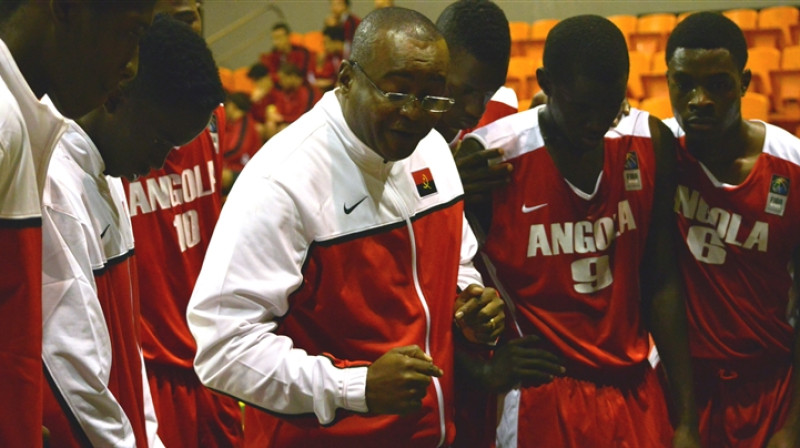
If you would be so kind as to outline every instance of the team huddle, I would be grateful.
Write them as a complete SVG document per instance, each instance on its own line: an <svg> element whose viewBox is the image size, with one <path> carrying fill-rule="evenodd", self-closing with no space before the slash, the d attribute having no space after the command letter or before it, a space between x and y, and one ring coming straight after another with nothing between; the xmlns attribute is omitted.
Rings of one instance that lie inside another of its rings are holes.
<svg viewBox="0 0 800 448"><path fill-rule="evenodd" d="M95 2L0 1L0 324L6 335L0 343L0 445L12 447L644 447L800 447L800 349L796 332L800 231L800 139L773 125L741 118L741 100L751 81L746 40L737 25L717 12L694 12L674 27L666 46L667 80L674 117L664 121L626 104L630 62L624 35L601 15L580 15L561 20L547 36L538 80L544 103L521 111L506 81L511 44L507 17L496 4L485 0L456 0L435 21L400 6L374 10L359 23L334 85L311 110L270 138L240 173L224 204L221 196L225 93L212 54L201 36L197 4L186 0Z"/></svg>

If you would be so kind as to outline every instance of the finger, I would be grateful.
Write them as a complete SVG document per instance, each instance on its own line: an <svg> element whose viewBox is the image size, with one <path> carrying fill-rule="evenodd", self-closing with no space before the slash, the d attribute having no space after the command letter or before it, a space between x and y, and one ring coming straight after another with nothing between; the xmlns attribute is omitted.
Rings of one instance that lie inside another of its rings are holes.
<svg viewBox="0 0 800 448"><path fill-rule="evenodd" d="M516 365L518 365L529 368L536 368L540 366L547 366L549 371L561 373L565 371L563 364L563 360L557 356L545 350L537 349L532 349L530 350L516 350L512 352L512 356L514 359ZM555 370L549 369L554 366Z"/></svg>
<svg viewBox="0 0 800 448"><path fill-rule="evenodd" d="M489 193L498 188L502 187L506 185L511 181L510 178L498 180L469 184L464 184L465 195L470 196Z"/></svg>
<svg viewBox="0 0 800 448"><path fill-rule="evenodd" d="M456 320L461 320L466 315L473 313L475 309L479 308L480 305L478 299L483 291L483 287L475 284L471 284L460 293L457 299L457 303L465 298L467 300L461 306L456 309L455 316Z"/></svg>
<svg viewBox="0 0 800 448"><path fill-rule="evenodd" d="M459 157L457 157L456 163L458 168L481 165L485 165L489 160L501 157L504 153L503 148L495 148L493 149L483 150Z"/></svg>
<svg viewBox="0 0 800 448"><path fill-rule="evenodd" d="M426 353L416 345L412 345L392 349L397 353L404 355L408 357L417 359L429 362L432 362L432 358Z"/></svg>
<svg viewBox="0 0 800 448"><path fill-rule="evenodd" d="M420 381L426 383L431 381L430 377L441 377L443 374L443 370L431 362L421 361L423 360L412 359L407 365L408 368L415 372L424 375L422 376L410 376L409 379L413 381Z"/></svg>
<svg viewBox="0 0 800 448"><path fill-rule="evenodd" d="M463 183L469 184L483 181L500 180L508 178L510 179L510 174L513 170L513 166L508 163L502 163L490 166L484 165L465 167L459 167L459 176Z"/></svg>

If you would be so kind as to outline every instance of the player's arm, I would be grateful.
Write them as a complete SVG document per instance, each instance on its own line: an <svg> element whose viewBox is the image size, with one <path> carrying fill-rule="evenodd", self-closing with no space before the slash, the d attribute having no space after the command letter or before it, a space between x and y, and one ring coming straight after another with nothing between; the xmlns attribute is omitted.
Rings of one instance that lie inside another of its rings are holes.
<svg viewBox="0 0 800 448"><path fill-rule="evenodd" d="M42 217L43 271L42 302L43 335L42 356L44 364L60 394L85 434L94 446L135 447L135 437L129 420L108 387L108 379L111 367L111 353L110 338L95 286L90 259L82 225L75 217L43 206ZM50 434L53 440L59 440L60 434Z"/></svg>
<svg viewBox="0 0 800 448"><path fill-rule="evenodd" d="M465 204L469 211L480 215L486 212L487 204L491 199L492 191L506 185L510 182L510 174L513 168L508 161L490 165L489 160L501 158L504 152L501 148L487 149L475 138L466 138L460 144L454 155L459 173L465 192Z"/></svg>
<svg viewBox="0 0 800 448"><path fill-rule="evenodd" d="M800 337L798 337L798 327L800 323L796 321L795 326L795 337L793 351L793 358L792 395L790 399L789 411L784 424L782 428L772 436L766 448L792 448L800 446ZM793 265L795 270L793 291L796 295L800 293L800 275L797 274L800 267L800 247L795 249L793 257ZM800 303L795 301L795 307L792 311L794 319L798 318ZM797 295L793 299L798 300Z"/></svg>
<svg viewBox="0 0 800 448"><path fill-rule="evenodd" d="M478 252L478 241L467 219L462 217L462 240L457 288L459 292L455 300L454 309L454 318L457 328L466 339L474 343L493 344L503 331L505 320L504 305L494 288L484 288L482 279L480 274L474 266L472 261Z"/></svg>
<svg viewBox="0 0 800 448"><path fill-rule="evenodd" d="M237 180L237 185L227 201L211 241L187 311L188 323L198 347L194 365L200 379L206 386L260 408L283 414L315 414L321 424L330 424L334 419L338 408L364 413L402 414L418 408L432 376L441 376L441 371L419 348L412 346L392 349L377 360L345 360L327 356L313 356L295 347L289 337L276 334L279 319L290 311L289 295L303 284L302 267L312 240L291 194L271 179L245 175Z"/></svg>
<svg viewBox="0 0 800 448"><path fill-rule="evenodd" d="M694 398L684 294L678 270L675 252L677 226L672 208L676 174L675 140L664 124L650 115L650 129L656 156L656 179L651 226L642 268L642 292L648 325L657 346L669 380L669 391L677 413L677 423L673 446L699 446L698 418Z"/></svg>

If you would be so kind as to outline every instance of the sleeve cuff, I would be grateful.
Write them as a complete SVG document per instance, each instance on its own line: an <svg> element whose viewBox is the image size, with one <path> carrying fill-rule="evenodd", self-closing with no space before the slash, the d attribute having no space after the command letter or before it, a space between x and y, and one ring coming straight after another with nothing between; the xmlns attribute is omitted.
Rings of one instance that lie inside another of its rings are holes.
<svg viewBox="0 0 800 448"><path fill-rule="evenodd" d="M367 367L355 367L346 369L347 374L342 379L340 385L340 397L342 401L340 407L351 411L363 413L368 412L366 401L366 389Z"/></svg>

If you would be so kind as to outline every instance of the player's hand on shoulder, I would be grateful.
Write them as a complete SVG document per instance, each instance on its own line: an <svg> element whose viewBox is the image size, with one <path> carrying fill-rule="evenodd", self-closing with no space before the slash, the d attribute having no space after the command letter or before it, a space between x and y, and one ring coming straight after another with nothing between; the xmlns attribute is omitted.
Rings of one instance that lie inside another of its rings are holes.
<svg viewBox="0 0 800 448"><path fill-rule="evenodd" d="M475 139L467 139L462 141L455 155L455 160L464 189L466 202L481 201L485 196L490 195L493 190L506 185L510 182L513 166L507 162L489 164L490 160L500 158L503 154L503 150L499 148L485 150Z"/></svg>
<svg viewBox="0 0 800 448"><path fill-rule="evenodd" d="M421 408L422 402L433 376L438 377L442 375L443 371L435 365L430 357L416 345L393 348L380 357L368 368L366 383L366 402L370 413L377 414L398 414L403 415L416 411Z"/></svg>

